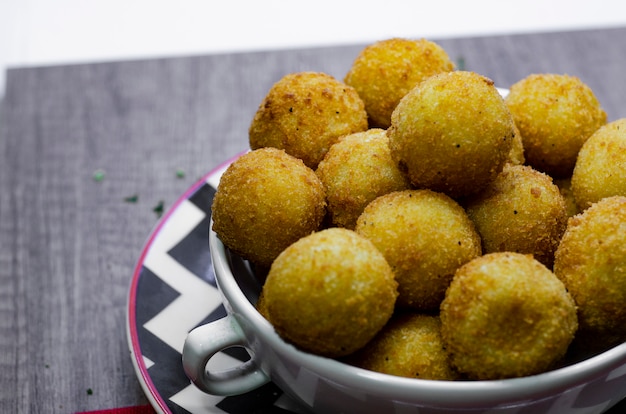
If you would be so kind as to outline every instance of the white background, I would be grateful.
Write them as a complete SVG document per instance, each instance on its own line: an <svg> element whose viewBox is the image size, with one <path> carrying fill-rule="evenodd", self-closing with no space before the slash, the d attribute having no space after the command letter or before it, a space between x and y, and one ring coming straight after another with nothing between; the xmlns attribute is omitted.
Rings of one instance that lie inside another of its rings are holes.
<svg viewBox="0 0 626 414"><path fill-rule="evenodd" d="M221 52L359 43L372 41L394 36L439 38L539 31L568 30L626 25L626 0L476 0L472 1L452 0L409 1L391 0L332 1L224 0L220 1L198 0L0 0L0 98L4 90L5 68L27 66L205 54Z"/></svg>

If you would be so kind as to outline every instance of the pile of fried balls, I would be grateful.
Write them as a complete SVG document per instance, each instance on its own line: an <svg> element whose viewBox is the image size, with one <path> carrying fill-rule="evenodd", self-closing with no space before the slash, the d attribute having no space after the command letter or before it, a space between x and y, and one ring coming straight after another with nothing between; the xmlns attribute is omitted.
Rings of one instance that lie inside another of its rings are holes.
<svg viewBox="0 0 626 414"><path fill-rule="evenodd" d="M626 340L626 118L610 122L592 90L577 77L563 74L532 74L510 86L508 94L501 93L490 79L478 73L457 69L445 51L433 41L394 38L373 43L361 50L342 82L327 74L315 72L289 73L276 82L261 102L249 128L250 150L233 162L223 174L212 205L213 229L225 246L252 264L264 285L256 307L283 339L301 350L386 374L433 380L486 380L527 376L558 368L575 359L604 351Z"/></svg>

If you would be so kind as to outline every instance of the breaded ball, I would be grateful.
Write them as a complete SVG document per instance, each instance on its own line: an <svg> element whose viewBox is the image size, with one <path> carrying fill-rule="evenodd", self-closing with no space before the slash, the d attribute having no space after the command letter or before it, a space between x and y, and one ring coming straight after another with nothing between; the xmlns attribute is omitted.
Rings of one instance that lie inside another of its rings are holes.
<svg viewBox="0 0 626 414"><path fill-rule="evenodd" d="M558 187L553 183L552 178L527 166L507 164L495 180L484 190L465 204L467 214L475 224L482 241L484 253L510 251L534 255L534 257L548 267L552 267L555 252L565 229L568 217L565 201Z"/></svg>
<svg viewBox="0 0 626 414"><path fill-rule="evenodd" d="M287 154L282 150L271 148L263 148L244 154L230 165L221 178L212 205L213 228L225 246L256 265L268 268L281 251L300 238L318 230L326 212L326 204L323 186L314 171L304 165L302 161Z"/></svg>
<svg viewBox="0 0 626 414"><path fill-rule="evenodd" d="M521 133L524 145L526 161L531 166L556 178L564 178L572 174L578 152L583 144L598 128L606 123L607 116L591 89L578 78L573 76L554 74L532 74L511 86L510 91L505 100Z"/></svg>
<svg viewBox="0 0 626 414"><path fill-rule="evenodd" d="M368 129L367 116L363 102L354 89L325 73L311 72L300 72L286 75L273 85L257 110L249 129L249 140L251 148L273 147L283 149L289 154L303 160L308 167L315 169L328 150L341 136Z"/></svg>
<svg viewBox="0 0 626 414"><path fill-rule="evenodd" d="M607 348L626 340L626 196L612 196L601 200L593 204L582 213L570 219L565 233L555 256L554 273L562 280L578 306L581 340L594 348Z"/></svg>
<svg viewBox="0 0 626 414"><path fill-rule="evenodd" d="M495 178L509 157L515 134L513 120L500 94L490 79L473 72L456 71L432 76L421 83L402 99L393 113L391 126L388 130L392 157L402 171L408 175L412 184L419 188L425 188L444 193L454 198L465 196L479 191Z"/></svg>
<svg viewBox="0 0 626 414"><path fill-rule="evenodd" d="M552 368L566 353L577 329L576 306L562 282L548 269L529 255L508 252L487 254L469 262L457 271L441 307L442 337L453 366L460 372L472 379L484 380L526 376L540 373Z"/></svg>
<svg viewBox="0 0 626 414"><path fill-rule="evenodd" d="M412 89L423 80L433 75L454 70L454 65L443 48L434 42L424 39L415 40L411 39L394 38L376 42L364 48L356 58L344 79L345 83L355 88L364 102L371 126L386 129L391 125L391 115L400 100Z"/></svg>
<svg viewBox="0 0 626 414"><path fill-rule="evenodd" d="M567 213L568 217L572 217L577 214L581 212L576 202L571 186L571 176L566 178L555 179L552 181L556 184L565 200L566 208Z"/></svg>
<svg viewBox="0 0 626 414"><path fill-rule="evenodd" d="M480 238L473 224L461 206L444 194L422 189L389 193L376 199L369 204L357 221L356 231L371 240L383 254L393 269L399 285L398 306L420 310L437 310L456 269L465 263L481 254Z"/></svg>
<svg viewBox="0 0 626 414"><path fill-rule="evenodd" d="M297 241L280 254L271 267L263 289L265 312L279 335L305 351L329 357L345 356L361 348L379 332L392 315L397 295L397 285L390 267L383 256L370 241L350 230L339 228L330 228L310 235Z"/></svg>
<svg viewBox="0 0 626 414"><path fill-rule="evenodd" d="M515 135L513 139L513 143L507 159L507 163L517 165L521 165L525 164L525 160L523 144L522 138L518 128L514 124L514 131Z"/></svg>
<svg viewBox="0 0 626 414"><path fill-rule="evenodd" d="M327 195L328 211L333 225L350 229L354 229L357 219L367 204L379 196L395 191L407 189L411 186L407 178L399 170L391 158L388 143L388 138L385 131L381 129L370 129L370 130L345 136L337 143L333 145L317 168L316 173L322 182Z"/></svg>
<svg viewBox="0 0 626 414"><path fill-rule="evenodd" d="M605 125L595 132L583 145L578 155L571 181L573 194L579 208L583 210L592 204L606 197L618 195L626 196L626 117Z"/></svg>
<svg viewBox="0 0 626 414"><path fill-rule="evenodd" d="M404 377L435 380L455 380L460 377L451 367L448 355L443 346L441 335L441 323L439 317L435 315L408 313L399 313L394 315L380 333L361 350L349 358L348 363L373 371Z"/></svg>

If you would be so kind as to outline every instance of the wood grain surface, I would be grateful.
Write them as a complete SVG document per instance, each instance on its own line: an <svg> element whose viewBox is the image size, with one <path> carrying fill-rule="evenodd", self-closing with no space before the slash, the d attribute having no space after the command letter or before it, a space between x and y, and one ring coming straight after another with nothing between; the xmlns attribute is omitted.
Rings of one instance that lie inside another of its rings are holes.
<svg viewBox="0 0 626 414"><path fill-rule="evenodd" d="M126 309L130 280L144 242L159 218L153 210L162 202L165 210L202 175L248 146L247 130L255 110L272 84L286 73L305 70L322 71L342 79L363 44L337 47L62 66L10 69L7 75L7 86L0 117L0 413L67 413L147 403L133 369L126 339ZM593 89L612 121L626 116L626 28L587 31L437 40L452 58L471 70L492 78L497 86L506 87L531 73L550 72L577 75ZM93 178L97 171L104 173L101 181ZM178 178L177 169L186 173ZM125 200L136 195L136 202Z"/></svg>

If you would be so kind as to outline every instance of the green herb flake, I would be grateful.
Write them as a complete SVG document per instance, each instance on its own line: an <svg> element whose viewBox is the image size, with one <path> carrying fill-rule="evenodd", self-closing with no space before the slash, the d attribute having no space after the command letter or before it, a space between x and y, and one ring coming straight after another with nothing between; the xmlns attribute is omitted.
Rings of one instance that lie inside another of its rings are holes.
<svg viewBox="0 0 626 414"><path fill-rule="evenodd" d="M124 201L128 203L137 203L138 199L138 195L134 194L136 195L129 196L124 198Z"/></svg>
<svg viewBox="0 0 626 414"><path fill-rule="evenodd" d="M185 178L185 171L182 169L180 168L176 170L176 177L179 179Z"/></svg>
<svg viewBox="0 0 626 414"><path fill-rule="evenodd" d="M465 61L464 57L461 56L457 58L457 68L460 72L461 71L465 70Z"/></svg>
<svg viewBox="0 0 626 414"><path fill-rule="evenodd" d="M164 211L164 203L163 201L159 201L159 202L153 209L153 213L154 211L159 219L162 215Z"/></svg>
<svg viewBox="0 0 626 414"><path fill-rule="evenodd" d="M93 395L93 390L90 388L88 388L86 392L87 392L87 395Z"/></svg>
<svg viewBox="0 0 626 414"><path fill-rule="evenodd" d="M97 182L101 182L104 179L105 175L105 171L101 169L98 169L94 171L92 175L93 180Z"/></svg>

